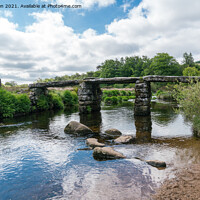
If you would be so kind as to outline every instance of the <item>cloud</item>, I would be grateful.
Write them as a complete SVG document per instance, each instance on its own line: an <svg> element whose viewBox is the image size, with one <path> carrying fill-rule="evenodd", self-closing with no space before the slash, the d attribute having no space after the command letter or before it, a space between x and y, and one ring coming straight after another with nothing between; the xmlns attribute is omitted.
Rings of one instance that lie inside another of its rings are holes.
<svg viewBox="0 0 200 200"><path fill-rule="evenodd" d="M7 79L21 80L21 82L30 82L34 81L38 78L48 78L58 76L74 74L76 72L80 73L88 71L95 70L97 66L107 59L111 59L119 58L123 56L145 55L152 57L159 52L166 52L175 57L181 59L184 52L191 52L196 60L199 60L200 54L199 42L200 28L200 14L199 10L200 4L200 0L195 0L191 3L186 0L153 0L143 0L138 6L130 9L126 18L118 20L116 19L111 23L106 26L106 32L102 34L98 34L95 30L90 28L81 33L75 33L72 28L64 24L64 17L61 13L46 11L29 14L33 17L34 22L25 28L25 31L18 30L18 24L11 22L6 17L1 15L0 20L0 72L2 80ZM86 1L89 2L98 2L96 1Z"/></svg>
<svg viewBox="0 0 200 200"><path fill-rule="evenodd" d="M134 7L129 13L128 18L114 21L111 24L107 25L107 29L108 33L114 35L118 40L122 39L125 41L130 42L136 41L140 48L138 54L142 55L142 54L146 55L153 56L158 52L168 52L172 54L176 57L182 56L183 52L188 51L194 52L196 58L200 56L200 52L198 49L200 25L200 13L198 8L200 7L200 3L198 0L194 0L192 3L186 0L179 0L175 1L171 0L153 0L155 1L147 0L143 0L138 7Z"/></svg>
<svg viewBox="0 0 200 200"><path fill-rule="evenodd" d="M9 10L3 10L5 11L0 11L0 16L2 16L8 18L8 17L12 18L13 17L13 13Z"/></svg>

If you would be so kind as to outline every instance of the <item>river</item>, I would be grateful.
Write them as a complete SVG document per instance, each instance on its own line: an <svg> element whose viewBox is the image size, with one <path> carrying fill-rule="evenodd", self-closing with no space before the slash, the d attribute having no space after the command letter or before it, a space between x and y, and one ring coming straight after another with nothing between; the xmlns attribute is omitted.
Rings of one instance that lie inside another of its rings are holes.
<svg viewBox="0 0 200 200"><path fill-rule="evenodd" d="M133 107L131 103L126 105L113 107L109 106L102 107L101 113L93 115L82 115L81 117L77 111L70 111L46 112L15 118L17 119L7 119L0 122L0 200L33 200L37 199L41 200L45 199L54 200L60 199L85 200L107 200L150 199L150 197L165 179L174 177L177 168L183 167L188 163L200 163L200 140L194 137L190 123L185 119L183 115L175 113L173 103L161 102L152 103L151 117L134 118ZM113 144L109 141L106 141L100 136L106 129L113 128L119 129L124 135L134 135L138 140L137 144L117 145L113 145L116 150L124 154L128 158L118 160L96 161L92 155L92 150L78 150L86 147L85 141L87 137L77 137L70 135L64 133L64 128L72 119L91 127L96 134L94 136L105 142L108 146ZM138 157L144 160L159 160L167 162L167 168L161 170L151 166L145 162L134 158Z"/></svg>

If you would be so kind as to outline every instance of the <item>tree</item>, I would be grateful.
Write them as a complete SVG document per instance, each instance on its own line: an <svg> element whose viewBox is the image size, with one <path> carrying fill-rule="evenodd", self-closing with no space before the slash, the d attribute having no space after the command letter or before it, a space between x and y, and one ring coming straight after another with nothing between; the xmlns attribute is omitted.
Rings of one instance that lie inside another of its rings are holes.
<svg viewBox="0 0 200 200"><path fill-rule="evenodd" d="M101 71L100 77L104 78L119 77L120 77L120 74L121 62L116 59L116 60L109 59L111 60L107 60L99 66L98 67L97 69Z"/></svg>
<svg viewBox="0 0 200 200"><path fill-rule="evenodd" d="M179 64L174 57L171 56L167 53L157 53L157 54L152 60L152 62L149 69L148 73L152 75L181 75L182 73L181 69Z"/></svg>
<svg viewBox="0 0 200 200"><path fill-rule="evenodd" d="M17 86L17 83L14 81L9 81L11 82L7 82L6 81L5 86Z"/></svg>
<svg viewBox="0 0 200 200"><path fill-rule="evenodd" d="M183 64L188 67L191 67L195 65L194 59L191 52L190 54L189 52L189 54L185 52L183 55Z"/></svg>

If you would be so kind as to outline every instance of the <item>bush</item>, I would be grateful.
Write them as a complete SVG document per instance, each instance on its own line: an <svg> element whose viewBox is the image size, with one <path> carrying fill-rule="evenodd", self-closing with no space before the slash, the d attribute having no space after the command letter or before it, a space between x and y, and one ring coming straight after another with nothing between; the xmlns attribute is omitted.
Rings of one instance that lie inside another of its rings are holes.
<svg viewBox="0 0 200 200"><path fill-rule="evenodd" d="M73 104L73 97L70 91L66 90L63 94L62 100L63 98L64 105L68 106L72 106Z"/></svg>
<svg viewBox="0 0 200 200"><path fill-rule="evenodd" d="M0 117L12 117L16 114L21 113L26 113L30 112L30 101L27 95L25 94L19 94L21 95L13 94L3 89L0 89Z"/></svg>
<svg viewBox="0 0 200 200"><path fill-rule="evenodd" d="M25 94L18 94L20 95L15 95L16 99L16 105L15 109L16 111L14 112L19 113L29 113L31 109L31 103L29 97Z"/></svg>
<svg viewBox="0 0 200 200"><path fill-rule="evenodd" d="M129 97L127 96L122 96L122 100L124 101L128 101L129 99Z"/></svg>
<svg viewBox="0 0 200 200"><path fill-rule="evenodd" d="M74 105L78 104L78 96L76 92L74 91L71 92L73 104Z"/></svg>
<svg viewBox="0 0 200 200"><path fill-rule="evenodd" d="M57 94L51 94L52 98L51 97L52 102L50 103L52 103L52 107L56 109L63 109L64 107L64 103L63 105L62 98Z"/></svg>
<svg viewBox="0 0 200 200"><path fill-rule="evenodd" d="M3 117L13 117L13 116L15 112L15 104L16 100L15 96L3 89L0 89L0 116Z"/></svg>
<svg viewBox="0 0 200 200"><path fill-rule="evenodd" d="M180 109L183 111L187 118L191 120L193 124L194 129L200 131L200 94L200 83L198 82L195 84L191 84L187 86L182 84L176 85L175 88L176 93L175 93L174 97L177 101L180 106Z"/></svg>
<svg viewBox="0 0 200 200"><path fill-rule="evenodd" d="M67 90L62 94L62 99L65 106L73 106L77 104L78 104L78 96L76 92L74 91L71 92Z"/></svg>
<svg viewBox="0 0 200 200"><path fill-rule="evenodd" d="M37 103L37 109L40 110L45 110L49 109L49 100L48 96L42 95L41 95L38 100Z"/></svg>
<svg viewBox="0 0 200 200"><path fill-rule="evenodd" d="M113 105L117 105L118 103L118 98L114 96L112 98L111 96L112 102Z"/></svg>
<svg viewBox="0 0 200 200"><path fill-rule="evenodd" d="M116 98L118 99L118 103L122 103L122 98L123 97L119 96Z"/></svg>
<svg viewBox="0 0 200 200"><path fill-rule="evenodd" d="M117 105L118 103L118 98L116 97L106 97L105 100L105 104L108 105Z"/></svg>
<svg viewBox="0 0 200 200"><path fill-rule="evenodd" d="M126 91L122 90L121 92L120 90L120 95L122 96L126 96Z"/></svg>

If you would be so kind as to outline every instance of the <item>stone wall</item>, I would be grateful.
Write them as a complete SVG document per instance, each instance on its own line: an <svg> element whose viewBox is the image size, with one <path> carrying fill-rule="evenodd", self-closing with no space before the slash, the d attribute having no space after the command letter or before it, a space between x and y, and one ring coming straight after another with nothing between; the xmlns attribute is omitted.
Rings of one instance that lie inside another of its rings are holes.
<svg viewBox="0 0 200 200"><path fill-rule="evenodd" d="M145 81L143 79L136 81L135 88L135 90L136 96L134 110L134 115L139 116L145 116L150 115L150 111L151 95L151 89L150 82Z"/></svg>
<svg viewBox="0 0 200 200"><path fill-rule="evenodd" d="M29 97L31 102L31 106L36 106L37 104L37 102L40 96L43 95L47 95L48 94L48 90L45 88L32 88L31 90L30 88L30 93Z"/></svg>
<svg viewBox="0 0 200 200"><path fill-rule="evenodd" d="M82 87L78 90L79 108L79 112L82 113L86 113L100 111L101 109L101 100L102 92L100 88L99 84L91 83L82 82L80 86Z"/></svg>

